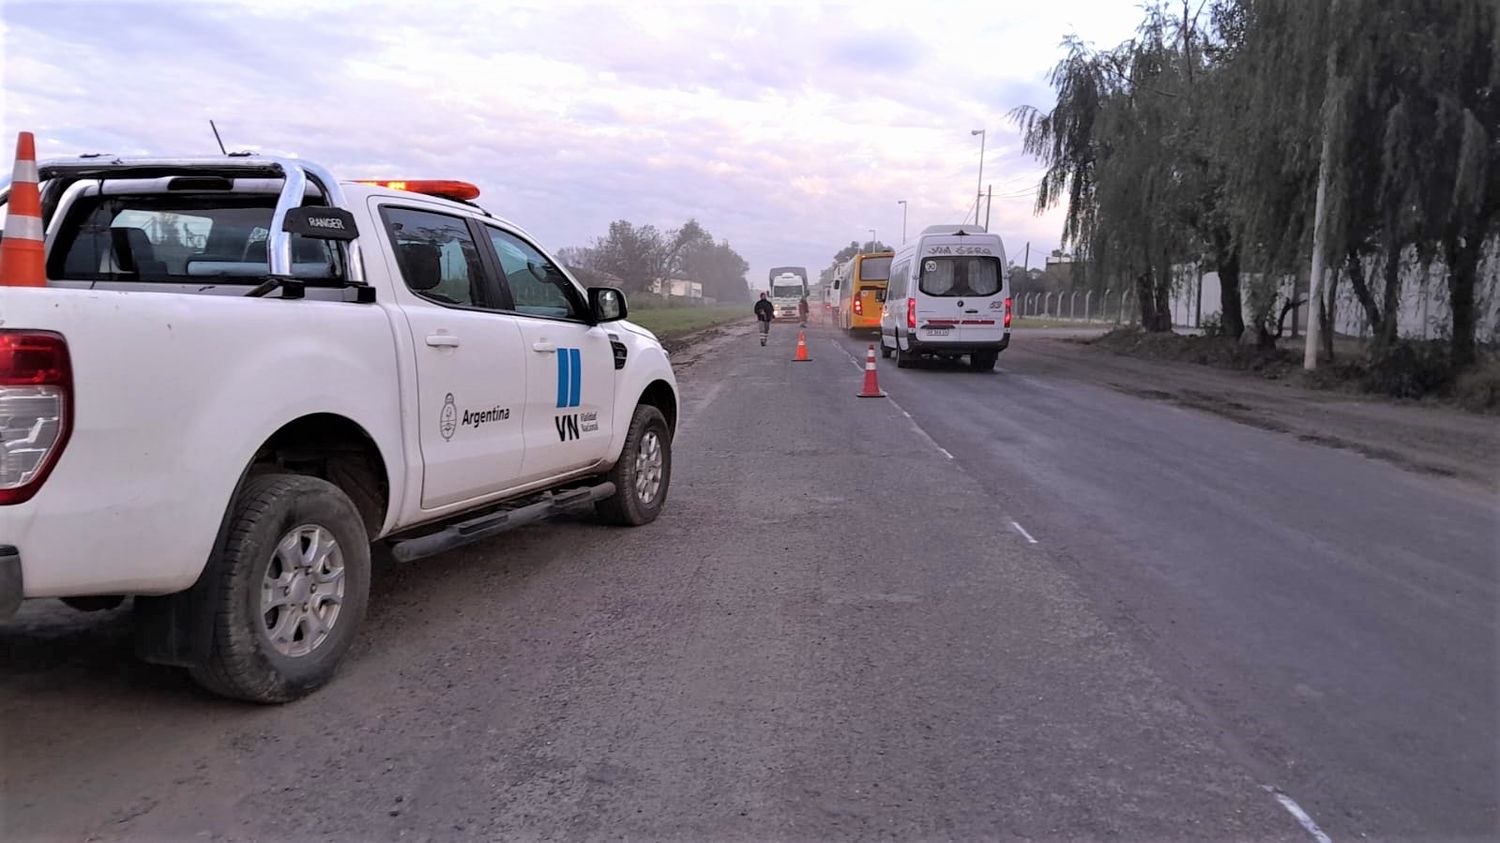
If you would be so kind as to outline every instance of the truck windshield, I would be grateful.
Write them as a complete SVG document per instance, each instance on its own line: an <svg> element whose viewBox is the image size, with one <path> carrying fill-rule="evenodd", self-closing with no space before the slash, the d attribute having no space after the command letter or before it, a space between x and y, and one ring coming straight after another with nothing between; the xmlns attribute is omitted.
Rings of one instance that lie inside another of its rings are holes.
<svg viewBox="0 0 1500 843"><path fill-rule="evenodd" d="M772 296L778 298L799 298L805 294L802 285L790 285L786 286L778 285L772 288Z"/></svg>
<svg viewBox="0 0 1500 843"><path fill-rule="evenodd" d="M101 281L120 280L175 283L212 279L216 282L254 284L269 273L268 242L276 196L271 194L154 194L83 196L72 206L60 230L48 264L48 276L56 279ZM340 254L334 243L293 235L293 277L310 281L335 281L344 277Z"/></svg>

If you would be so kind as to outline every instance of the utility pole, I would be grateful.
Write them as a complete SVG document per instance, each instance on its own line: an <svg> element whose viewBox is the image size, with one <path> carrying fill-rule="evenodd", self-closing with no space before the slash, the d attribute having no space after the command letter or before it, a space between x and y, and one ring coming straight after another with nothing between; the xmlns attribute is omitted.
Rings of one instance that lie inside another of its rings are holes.
<svg viewBox="0 0 1500 843"><path fill-rule="evenodd" d="M870 250L872 253L875 249L876 236L876 230L872 228L868 230L870 234Z"/></svg>
<svg viewBox="0 0 1500 843"><path fill-rule="evenodd" d="M1196 289L1196 298L1195 327L1202 328L1202 296L1203 272L1201 260L1196 264L1196 274L1197 278Z"/></svg>
<svg viewBox="0 0 1500 843"><path fill-rule="evenodd" d="M1304 356L1304 370L1316 370L1320 327L1317 311L1313 309L1314 302L1321 303L1325 284L1325 242L1327 223L1326 195L1331 176L1330 161L1333 155L1334 140L1331 121L1331 110L1325 106L1322 122L1322 144L1314 216L1313 250L1309 283L1309 317ZM1325 84L1325 100L1336 90L1334 55L1330 53ZM1295 301L1295 285L1293 295Z"/></svg>
<svg viewBox="0 0 1500 843"><path fill-rule="evenodd" d="M986 129L978 129L976 130L971 130L971 136L978 135L981 139L981 146L979 164L979 173L976 188L975 221L976 227L979 223L979 209L980 203L983 198L983 172L984 154L986 135Z"/></svg>
<svg viewBox="0 0 1500 843"><path fill-rule="evenodd" d="M1025 249L1023 261L1023 270L1029 275L1029 241L1025 245Z"/></svg>
<svg viewBox="0 0 1500 843"><path fill-rule="evenodd" d="M908 204L907 200L898 200L897 204L901 205L903 210L902 237L902 244L906 243L907 235L907 218Z"/></svg>
<svg viewBox="0 0 1500 843"><path fill-rule="evenodd" d="M985 206L985 220L984 229L987 233L989 227L990 219L990 212L992 201L993 189L991 184L987 189L987 196Z"/></svg>

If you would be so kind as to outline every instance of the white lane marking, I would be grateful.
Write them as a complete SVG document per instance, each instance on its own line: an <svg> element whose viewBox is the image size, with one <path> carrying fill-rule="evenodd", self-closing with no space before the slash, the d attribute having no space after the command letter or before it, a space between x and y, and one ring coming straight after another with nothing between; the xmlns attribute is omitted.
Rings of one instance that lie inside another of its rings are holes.
<svg viewBox="0 0 1500 843"><path fill-rule="evenodd" d="M956 461L954 456L934 440L916 421L912 415L888 395L887 399L908 421L916 432L934 448L946 458L951 461ZM835 340L829 341L843 351L850 360L860 372L864 372L864 363L857 360L851 352Z"/></svg>
<svg viewBox="0 0 1500 843"><path fill-rule="evenodd" d="M950 461L954 461L955 457L948 451L936 442L916 421L911 415L892 398L888 396L887 400L900 411L903 416L908 420L914 430L934 448Z"/></svg>
<svg viewBox="0 0 1500 843"><path fill-rule="evenodd" d="M1012 520L1011 524L1015 530L1021 534L1030 544L1038 544L1038 541L1021 525L1016 521Z"/></svg>
<svg viewBox="0 0 1500 843"><path fill-rule="evenodd" d="M855 358L853 354L835 340L830 340L831 343L845 353L855 367L862 372L864 371L864 364Z"/></svg>
<svg viewBox="0 0 1500 843"><path fill-rule="evenodd" d="M1323 832L1314 820L1289 796L1277 788L1269 785L1262 785L1263 789L1272 795L1297 821L1311 836L1318 843L1332 843L1331 838Z"/></svg>

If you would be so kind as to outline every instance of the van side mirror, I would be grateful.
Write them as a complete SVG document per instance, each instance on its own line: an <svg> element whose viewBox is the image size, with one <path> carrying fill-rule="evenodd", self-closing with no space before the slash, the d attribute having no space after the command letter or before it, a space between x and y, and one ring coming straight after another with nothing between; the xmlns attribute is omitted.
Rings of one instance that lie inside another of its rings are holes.
<svg viewBox="0 0 1500 843"><path fill-rule="evenodd" d="M592 319L596 324L622 320L628 316L628 310L625 295L621 290L611 287L590 287L588 291L589 302Z"/></svg>

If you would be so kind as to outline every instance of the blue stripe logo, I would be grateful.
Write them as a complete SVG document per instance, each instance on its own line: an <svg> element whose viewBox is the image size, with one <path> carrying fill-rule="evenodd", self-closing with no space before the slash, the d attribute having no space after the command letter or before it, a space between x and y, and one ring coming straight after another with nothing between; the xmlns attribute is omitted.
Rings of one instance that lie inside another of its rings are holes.
<svg viewBox="0 0 1500 843"><path fill-rule="evenodd" d="M570 408L580 406L581 394L581 350L577 348L558 348L557 353L558 366L556 404L557 408Z"/></svg>

